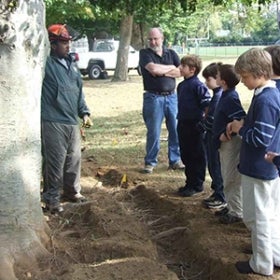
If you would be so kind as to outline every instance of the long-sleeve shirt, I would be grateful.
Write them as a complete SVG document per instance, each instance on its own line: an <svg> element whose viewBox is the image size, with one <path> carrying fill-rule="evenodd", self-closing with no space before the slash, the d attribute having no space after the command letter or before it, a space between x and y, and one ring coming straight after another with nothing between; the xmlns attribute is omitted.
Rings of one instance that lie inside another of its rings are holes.
<svg viewBox="0 0 280 280"><path fill-rule="evenodd" d="M69 125L74 125L78 124L78 117L82 118L86 114L90 115L90 112L86 104L82 88L82 82L79 70L74 66L70 57L61 60L53 56L49 56L46 61L45 76L43 81L41 101L41 119L44 121L56 122Z"/></svg>
<svg viewBox="0 0 280 280"><path fill-rule="evenodd" d="M266 151L280 152L279 142L280 144L280 95L277 88L270 86L266 86L260 90L256 91L252 100L244 125L240 130L239 133L242 138L242 144L240 154L239 172L243 174L257 179L270 180L274 179L279 175L276 169L272 164L267 162L264 158Z"/></svg>
<svg viewBox="0 0 280 280"><path fill-rule="evenodd" d="M204 126L207 131L212 131L213 124L214 120L214 116L216 108L218 104L222 94L222 88L220 87L216 87L218 88L213 89L213 95L209 104L208 111L204 121Z"/></svg>
<svg viewBox="0 0 280 280"><path fill-rule="evenodd" d="M236 119L240 120L241 119L245 118L246 114L241 104L238 94L234 88L223 91L222 95L218 104L215 111L214 117L214 121L212 130L213 136L213 144L216 148L220 148L221 143L219 139L221 134L226 132L226 128L228 123L231 122Z"/></svg>
<svg viewBox="0 0 280 280"><path fill-rule="evenodd" d="M184 79L177 87L178 101L178 114L177 118L181 121L190 120L195 120L200 121L203 117L205 109L209 105L211 98L210 94L207 87L199 79L196 75L189 78Z"/></svg>

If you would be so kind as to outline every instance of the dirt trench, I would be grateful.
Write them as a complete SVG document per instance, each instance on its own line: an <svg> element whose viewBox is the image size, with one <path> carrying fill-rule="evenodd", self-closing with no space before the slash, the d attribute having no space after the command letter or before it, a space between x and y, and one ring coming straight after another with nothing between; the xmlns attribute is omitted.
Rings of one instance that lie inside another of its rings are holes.
<svg viewBox="0 0 280 280"><path fill-rule="evenodd" d="M64 204L66 210L62 216L46 216L52 232L52 237L48 247L51 257L42 261L40 267L37 271L22 274L20 279L67 280L83 280L87 279L100 280L109 280L113 279L126 280L179 280L191 279L196 280L211 279L220 280L251 279L264 279L260 276L238 274L234 267L234 263L238 260L246 260L250 256L243 252L250 247L250 237L248 231L242 223L226 226L219 224L217 218L208 210L202 207L201 201L204 196L193 198L179 198L174 191L138 181L134 183L130 182L124 186L119 185L122 174L115 170L110 170L102 174L103 186L97 181L89 177L83 178L84 192L90 200L82 204ZM273 279L279 279L279 274L275 273Z"/></svg>

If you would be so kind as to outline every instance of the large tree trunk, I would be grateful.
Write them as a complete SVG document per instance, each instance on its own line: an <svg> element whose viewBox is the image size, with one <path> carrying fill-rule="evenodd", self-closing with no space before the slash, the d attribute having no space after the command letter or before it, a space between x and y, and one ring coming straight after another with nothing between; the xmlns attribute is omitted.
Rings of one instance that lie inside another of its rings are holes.
<svg viewBox="0 0 280 280"><path fill-rule="evenodd" d="M41 87L46 54L48 48L45 25L45 10L43 0L2 0L0 6L0 126L1 130L0 145L0 255L0 280L16 280L15 268L30 266L36 258L47 252L43 245L46 235L46 228L40 202L41 155L40 132L40 103Z"/></svg>
<svg viewBox="0 0 280 280"><path fill-rule="evenodd" d="M128 80L128 58L129 48L131 41L132 32L133 20L133 15L125 15L122 19L121 23L120 36L120 40L116 68L114 74L113 81L124 81Z"/></svg>

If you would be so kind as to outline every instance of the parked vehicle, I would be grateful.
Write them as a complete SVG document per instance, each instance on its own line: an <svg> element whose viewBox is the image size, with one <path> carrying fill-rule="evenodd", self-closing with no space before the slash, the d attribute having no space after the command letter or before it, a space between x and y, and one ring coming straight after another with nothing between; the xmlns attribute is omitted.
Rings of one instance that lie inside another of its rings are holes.
<svg viewBox="0 0 280 280"><path fill-rule="evenodd" d="M117 54L119 46L119 41L113 40L95 40L93 43L92 51L85 51L85 41L80 47L74 46L71 47L71 51L75 53L77 65L82 75L88 75L90 79L107 78L107 70L115 70L116 66L117 58ZM138 69L139 65L139 52L130 46L129 50L128 61L128 71L132 69Z"/></svg>

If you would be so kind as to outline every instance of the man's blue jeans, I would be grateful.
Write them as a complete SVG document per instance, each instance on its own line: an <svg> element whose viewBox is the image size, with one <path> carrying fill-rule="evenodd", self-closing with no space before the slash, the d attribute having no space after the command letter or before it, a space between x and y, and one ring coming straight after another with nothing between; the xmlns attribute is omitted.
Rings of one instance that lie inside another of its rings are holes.
<svg viewBox="0 0 280 280"><path fill-rule="evenodd" d="M165 117L166 126L168 131L168 152L169 164L173 164L180 161L179 143L178 139L177 130L177 114L178 108L177 99L177 95L176 93L166 96L162 96L149 92L145 92L143 100L143 117L145 124L147 128L146 143L146 148L145 165L149 165L156 166L158 161L157 162L157 158L160 148L160 138L162 123Z"/></svg>

